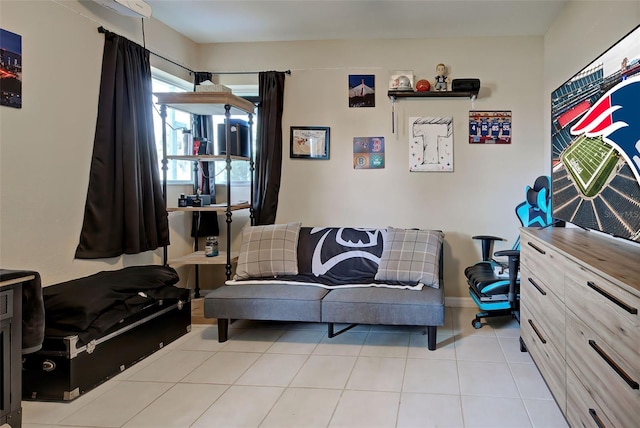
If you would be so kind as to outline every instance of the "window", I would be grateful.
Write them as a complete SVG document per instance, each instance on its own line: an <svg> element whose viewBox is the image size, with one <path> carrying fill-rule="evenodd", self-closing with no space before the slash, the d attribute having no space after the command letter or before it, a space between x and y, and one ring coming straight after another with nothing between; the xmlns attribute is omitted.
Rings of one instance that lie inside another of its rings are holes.
<svg viewBox="0 0 640 428"><path fill-rule="evenodd" d="M184 129L192 129L191 115L168 107L167 112L167 155L185 154L182 135ZM190 92L193 88L192 84L152 68L152 92ZM168 163L167 182L177 184L194 182L194 172L193 163L173 160ZM250 184L250 167L247 161L231 161L231 180L234 185ZM160 109L154 96L154 128L159 171L162 175L162 121L160 115ZM239 96L256 95L258 90L257 85L240 85L232 86L233 93ZM216 183L223 184L227 183L226 162L215 162ZM224 115L213 115L213 147L217 147L217 134L218 124L224 123ZM257 115L254 113L252 132L253 149L255 154L255 147L257 123ZM247 115L231 115L232 119L248 120Z"/></svg>
<svg viewBox="0 0 640 428"><path fill-rule="evenodd" d="M249 185L250 181L250 166L248 162L244 161L231 161L231 180L234 185ZM216 179L216 183L223 184L227 183L226 162L216 162L215 167ZM213 116L214 141L216 148L218 143L218 124L224 124L225 119L223 115ZM255 154L256 128L256 116L254 114L252 130L252 150ZM248 119L248 115L231 115L229 119L238 119L246 122Z"/></svg>
<svg viewBox="0 0 640 428"><path fill-rule="evenodd" d="M191 115L175 109L167 108L167 127L166 131L167 135L167 155L184 154L184 149L182 135L184 129L191 129ZM167 181L175 183L193 182L193 165L188 162L171 160L168 164L167 177ZM154 130L159 170L162 175L162 161L163 157L162 148L162 120L160 114L160 108L157 103L155 96L153 100L154 114ZM184 86L180 86L157 77L155 75L152 79L152 92L187 92L188 90Z"/></svg>

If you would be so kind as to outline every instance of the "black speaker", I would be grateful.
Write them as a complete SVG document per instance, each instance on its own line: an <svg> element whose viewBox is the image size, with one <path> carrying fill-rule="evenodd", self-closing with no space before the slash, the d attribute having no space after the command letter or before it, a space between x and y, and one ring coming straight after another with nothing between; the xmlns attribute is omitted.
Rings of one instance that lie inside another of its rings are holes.
<svg viewBox="0 0 640 428"><path fill-rule="evenodd" d="M231 139L230 140L230 154L235 156L250 157L250 150L249 127L246 121L235 119L230 119L229 122ZM226 137L225 124L218 124L217 143L217 150L215 154L220 155L226 155Z"/></svg>
<svg viewBox="0 0 640 428"><path fill-rule="evenodd" d="M451 86L453 92L473 92L477 93L480 88L480 80L476 78L464 78L462 79L453 79Z"/></svg>

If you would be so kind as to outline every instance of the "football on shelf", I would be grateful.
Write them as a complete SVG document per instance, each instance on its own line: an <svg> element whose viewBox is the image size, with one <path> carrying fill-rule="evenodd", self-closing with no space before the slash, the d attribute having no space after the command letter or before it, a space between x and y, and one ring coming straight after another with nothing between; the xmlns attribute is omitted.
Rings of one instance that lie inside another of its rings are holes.
<svg viewBox="0 0 640 428"><path fill-rule="evenodd" d="M416 90L419 92L425 92L430 90L430 83L429 81L425 79L420 79L416 84Z"/></svg>

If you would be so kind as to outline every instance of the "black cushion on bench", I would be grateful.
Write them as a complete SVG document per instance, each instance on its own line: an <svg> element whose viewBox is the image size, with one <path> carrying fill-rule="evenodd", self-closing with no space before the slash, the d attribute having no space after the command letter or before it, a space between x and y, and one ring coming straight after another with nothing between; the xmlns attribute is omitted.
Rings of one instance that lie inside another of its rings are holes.
<svg viewBox="0 0 640 428"><path fill-rule="evenodd" d="M149 265L147 266L135 266L112 271L105 271L89 276L49 286L43 288L45 312L45 336L50 337L60 337L77 334L81 342L86 343L98 337L121 320L154 302L163 299L188 299L189 290L173 286L180 280L175 270L167 266Z"/></svg>

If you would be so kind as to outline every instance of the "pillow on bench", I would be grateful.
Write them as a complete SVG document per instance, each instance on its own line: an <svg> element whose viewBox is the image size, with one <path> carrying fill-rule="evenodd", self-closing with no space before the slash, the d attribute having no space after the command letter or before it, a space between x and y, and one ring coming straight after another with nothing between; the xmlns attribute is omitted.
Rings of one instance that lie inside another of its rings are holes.
<svg viewBox="0 0 640 428"><path fill-rule="evenodd" d="M384 287L415 290L421 290L424 285L439 289L440 248L444 235L441 231L390 229L318 227L298 227L299 222L285 225L253 226L245 229L235 278L225 283L229 285L269 284L314 285L326 288L369 287ZM396 254L387 244L389 232L393 243L403 243L404 253ZM285 231L291 232L291 238L283 242L274 236ZM297 232L297 258L295 254L295 232ZM245 254L251 246L254 255ZM276 266L281 262L289 267ZM410 254L414 250L419 254Z"/></svg>
<svg viewBox="0 0 640 428"><path fill-rule="evenodd" d="M300 231L301 223L293 223L258 226L251 226L243 229L241 247L236 272L234 279L243 279L261 277L274 277L282 275L298 275L298 260L297 256L298 236Z"/></svg>
<svg viewBox="0 0 640 428"><path fill-rule="evenodd" d="M442 241L444 237L443 232L432 230L403 229L388 227L383 251L378 270L375 277L376 280L397 282L401 284L413 285L420 283L435 288L439 288L439 260Z"/></svg>

